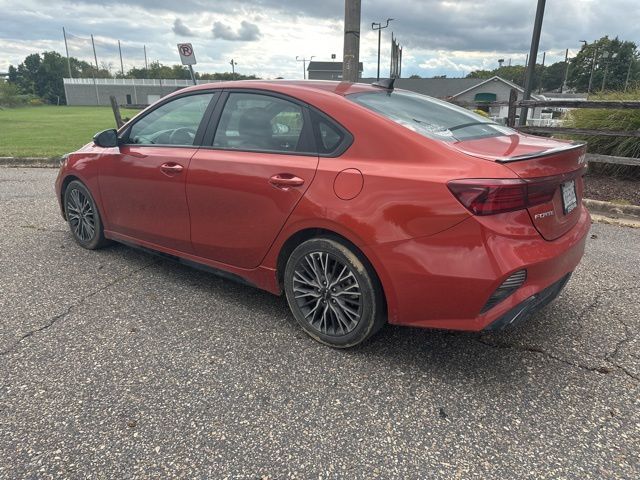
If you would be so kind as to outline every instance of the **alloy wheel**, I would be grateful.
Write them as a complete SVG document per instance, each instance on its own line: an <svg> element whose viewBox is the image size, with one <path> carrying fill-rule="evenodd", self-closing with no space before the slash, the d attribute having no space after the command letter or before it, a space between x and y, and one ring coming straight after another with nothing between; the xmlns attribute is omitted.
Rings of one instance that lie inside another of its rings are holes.
<svg viewBox="0 0 640 480"><path fill-rule="evenodd" d="M326 335L344 335L354 330L361 318L362 312L362 298L360 286L354 273L347 265L337 258L327 252L312 252L299 259L295 267L293 278L293 290L295 301L307 323L317 331Z"/></svg>
<svg viewBox="0 0 640 480"><path fill-rule="evenodd" d="M90 242L94 237L96 224L95 213L91 203L87 197L81 190L74 188L68 196L67 200L66 209L67 217L73 231L77 238L84 242Z"/></svg>

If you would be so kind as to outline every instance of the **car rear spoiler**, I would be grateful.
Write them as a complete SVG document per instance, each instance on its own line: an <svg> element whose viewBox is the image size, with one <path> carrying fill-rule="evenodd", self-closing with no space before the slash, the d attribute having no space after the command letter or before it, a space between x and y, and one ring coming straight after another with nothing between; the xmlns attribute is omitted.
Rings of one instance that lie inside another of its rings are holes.
<svg viewBox="0 0 640 480"><path fill-rule="evenodd" d="M536 152L511 157L495 158L496 162L503 163L507 163L528 160L549 156L573 150L577 150L585 147L587 143L579 142L571 142L569 144L554 148L543 150Z"/></svg>

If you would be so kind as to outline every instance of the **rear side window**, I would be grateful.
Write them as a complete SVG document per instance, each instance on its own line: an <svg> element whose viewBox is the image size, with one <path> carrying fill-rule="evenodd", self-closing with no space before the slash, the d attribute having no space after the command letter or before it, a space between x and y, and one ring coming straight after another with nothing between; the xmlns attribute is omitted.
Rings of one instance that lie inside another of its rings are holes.
<svg viewBox="0 0 640 480"><path fill-rule="evenodd" d="M326 122L322 121L319 123L320 149L322 153L329 153L335 150L337 146L342 142L343 136L339 131Z"/></svg>
<svg viewBox="0 0 640 480"><path fill-rule="evenodd" d="M398 90L390 92L369 92L349 95L347 98L396 122L418 133L430 138L448 141L459 141L514 134L512 129L505 127L461 107L423 95Z"/></svg>
<svg viewBox="0 0 640 480"><path fill-rule="evenodd" d="M312 113L316 143L318 154L326 156L339 156L350 146L353 138L346 130L337 124L331 119L325 115L314 110Z"/></svg>
<svg viewBox="0 0 640 480"><path fill-rule="evenodd" d="M215 134L213 146L217 148L253 151L294 152L306 152L310 151L306 144L304 133L305 127L305 115L301 106L293 102L277 97L254 93L230 93L223 110Z"/></svg>
<svg viewBox="0 0 640 480"><path fill-rule="evenodd" d="M207 108L213 97L212 93L185 96L172 100L155 109L136 122L129 131L129 143L143 145L169 145L192 146L198 129Z"/></svg>

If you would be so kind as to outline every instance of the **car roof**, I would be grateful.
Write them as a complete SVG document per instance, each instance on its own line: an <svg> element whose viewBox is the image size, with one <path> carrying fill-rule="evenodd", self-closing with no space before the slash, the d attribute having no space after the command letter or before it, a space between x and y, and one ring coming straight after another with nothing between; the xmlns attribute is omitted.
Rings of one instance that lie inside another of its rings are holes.
<svg viewBox="0 0 640 480"><path fill-rule="evenodd" d="M202 84L180 90L180 92L201 90L208 89L240 88L255 89L262 89L283 92L290 90L291 92L303 90L308 92L319 91L328 92L343 96L350 94L371 91L381 91L380 87L373 86L369 84L333 81L325 80L240 80L236 81L227 81Z"/></svg>

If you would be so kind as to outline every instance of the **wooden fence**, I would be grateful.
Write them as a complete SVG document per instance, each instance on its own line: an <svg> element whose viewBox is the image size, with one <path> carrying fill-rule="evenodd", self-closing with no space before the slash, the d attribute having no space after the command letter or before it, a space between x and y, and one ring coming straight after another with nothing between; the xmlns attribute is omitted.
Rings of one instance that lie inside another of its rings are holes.
<svg viewBox="0 0 640 480"><path fill-rule="evenodd" d="M521 126L516 125L516 110L523 107L534 108L566 108L613 109L617 110L640 109L640 101L601 101L579 100L517 100L518 91L512 88L509 101L502 101L483 103L473 103L472 106L508 106L507 125L525 133L544 135L562 134L567 135L590 136L635 137L640 143L640 130L607 130L557 127ZM640 158L622 157L587 153L587 161L597 163L605 163L632 166L640 166Z"/></svg>

